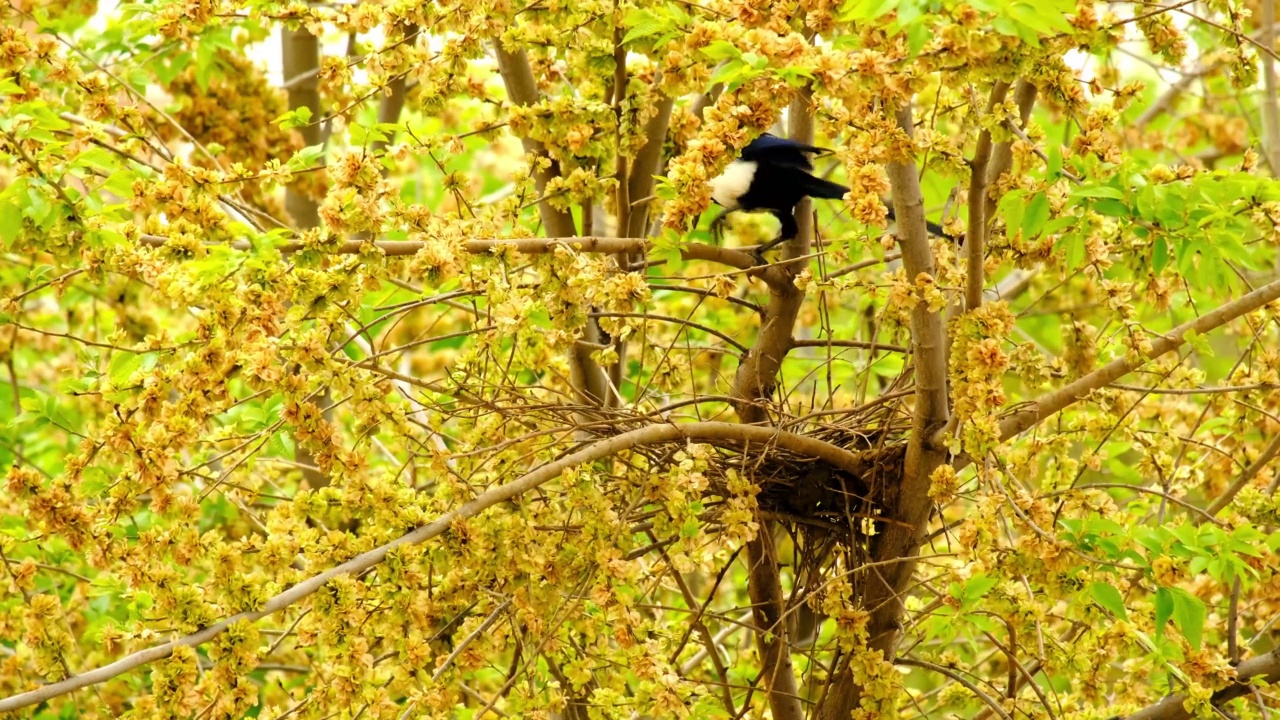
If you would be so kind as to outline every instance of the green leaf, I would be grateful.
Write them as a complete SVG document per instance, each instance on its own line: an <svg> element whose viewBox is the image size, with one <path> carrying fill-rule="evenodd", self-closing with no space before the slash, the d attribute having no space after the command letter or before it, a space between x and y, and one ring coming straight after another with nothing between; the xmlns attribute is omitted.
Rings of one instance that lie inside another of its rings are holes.
<svg viewBox="0 0 1280 720"><path fill-rule="evenodd" d="M23 214L14 199L0 196L0 239L6 247L11 246L23 229Z"/></svg>
<svg viewBox="0 0 1280 720"><path fill-rule="evenodd" d="M856 20L867 21L877 19L894 9L898 5L898 0L853 0L853 2L847 3L843 15L844 20Z"/></svg>
<svg viewBox="0 0 1280 720"><path fill-rule="evenodd" d="M98 497L111 485L112 477L105 469L97 466L91 466L82 471L78 487L79 493L87 497Z"/></svg>
<svg viewBox="0 0 1280 720"><path fill-rule="evenodd" d="M1024 2L1017 2L1007 6L1007 12L1016 20L1041 35L1047 35L1055 33L1070 33L1073 28L1064 16L1062 12L1049 7L1043 3L1032 4Z"/></svg>
<svg viewBox="0 0 1280 720"><path fill-rule="evenodd" d="M128 589L128 585L124 580L109 573L99 573L92 579L88 593L89 597L119 597L125 594Z"/></svg>
<svg viewBox="0 0 1280 720"><path fill-rule="evenodd" d="M709 84L712 85L719 83L731 83L740 77L745 69L744 63L738 59L734 59L725 62L718 67L709 80Z"/></svg>
<svg viewBox="0 0 1280 720"><path fill-rule="evenodd" d="M982 575L975 575L964 582L963 587L953 588L952 594L961 600L962 608L971 607L984 597L993 588L999 583L999 579Z"/></svg>
<svg viewBox="0 0 1280 720"><path fill-rule="evenodd" d="M1049 218L1050 210L1048 198L1044 193L1037 193L1027 206L1022 225L1023 237L1029 239L1038 236Z"/></svg>
<svg viewBox="0 0 1280 720"><path fill-rule="evenodd" d="M908 40L908 57L913 58L917 57L925 44L933 35L931 29L923 23L916 23L911 24L907 32Z"/></svg>
<svg viewBox="0 0 1280 720"><path fill-rule="evenodd" d="M1160 638L1163 634L1164 627L1172 616L1174 609L1174 601L1172 593L1166 588L1160 586L1157 590L1155 601L1155 623L1156 637Z"/></svg>
<svg viewBox="0 0 1280 720"><path fill-rule="evenodd" d="M916 0L903 0L898 4L897 11L897 20L898 24L904 27L912 26L923 14L924 9L921 3Z"/></svg>
<svg viewBox="0 0 1280 720"><path fill-rule="evenodd" d="M1154 240L1152 246L1152 266L1155 273L1158 274L1167 266L1169 259L1169 249L1167 243L1163 237L1157 236Z"/></svg>
<svg viewBox="0 0 1280 720"><path fill-rule="evenodd" d="M1100 214L1111 217L1129 217L1131 213L1128 206L1123 202L1113 199L1106 198L1097 200L1093 205L1093 209Z"/></svg>
<svg viewBox="0 0 1280 720"><path fill-rule="evenodd" d="M141 367L141 355L122 351L114 354L110 361L107 374L113 386L119 387L126 384L133 373Z"/></svg>
<svg viewBox="0 0 1280 720"><path fill-rule="evenodd" d="M995 30L1001 34L1008 36L1015 37L1019 37L1019 26L1015 21L1008 17L1001 16L993 19L992 26Z"/></svg>
<svg viewBox="0 0 1280 720"><path fill-rule="evenodd" d="M1079 267L1085 256L1086 250L1084 241L1078 234L1073 233L1062 236L1054 247L1059 248L1064 252L1064 260L1066 268L1073 269Z"/></svg>
<svg viewBox="0 0 1280 720"><path fill-rule="evenodd" d="M742 54L741 58L744 64L757 70L764 70L768 65L768 58L753 52L747 52Z"/></svg>
<svg viewBox="0 0 1280 720"><path fill-rule="evenodd" d="M1055 143L1050 145L1047 152L1048 158L1046 173L1046 179L1052 182L1061 176L1063 165L1063 159L1060 146Z"/></svg>
<svg viewBox="0 0 1280 720"><path fill-rule="evenodd" d="M1173 588L1171 592L1173 603L1172 617L1175 624L1194 649L1200 649L1203 638L1203 627L1206 615L1206 607L1200 599L1179 588Z"/></svg>
<svg viewBox="0 0 1280 720"><path fill-rule="evenodd" d="M288 169L295 171L309 169L315 166L318 160L324 155L325 149L324 144L318 144L303 148L293 155L289 160L287 164Z"/></svg>
<svg viewBox="0 0 1280 720"><path fill-rule="evenodd" d="M1194 575L1201 573L1209 566L1210 558L1206 556L1198 556L1192 559L1188 567L1188 572Z"/></svg>
<svg viewBox="0 0 1280 720"><path fill-rule="evenodd" d="M312 112L309 106L304 105L296 109L285 113L278 117L274 122L283 129L287 129L305 126L310 123L312 116Z"/></svg>
<svg viewBox="0 0 1280 720"><path fill-rule="evenodd" d="M901 375L904 365L904 361L903 356L896 354L885 354L876 359L870 366L869 369L874 375L884 378L896 378Z"/></svg>
<svg viewBox="0 0 1280 720"><path fill-rule="evenodd" d="M113 386L119 388L129 383L132 376L135 372L149 370L155 366L158 360L158 354L154 352L144 353L135 353L124 351L118 351L112 355L107 374Z"/></svg>
<svg viewBox="0 0 1280 720"><path fill-rule="evenodd" d="M1120 189L1107 185L1080 187L1074 189L1071 194L1072 199L1083 198L1101 198L1124 199L1124 194Z"/></svg>
<svg viewBox="0 0 1280 720"><path fill-rule="evenodd" d="M624 26L629 28L623 39L624 44L630 43L638 39L658 35L669 29L671 23L667 19L648 9L635 8L629 11L624 19Z"/></svg>
<svg viewBox="0 0 1280 720"><path fill-rule="evenodd" d="M1027 206L1025 199L1026 192L1018 189L1006 194L1001 200L999 206L1001 213L1004 217L1006 225L1010 233L1022 229Z"/></svg>
<svg viewBox="0 0 1280 720"><path fill-rule="evenodd" d="M1117 588L1107 583L1099 582L1090 583L1089 590L1090 594L1094 601L1120 619L1127 620L1127 615L1122 596Z"/></svg>
<svg viewBox="0 0 1280 720"><path fill-rule="evenodd" d="M723 40L718 40L711 43L706 47L702 49L702 53L710 59L716 61L725 60L731 58L738 58L742 56L742 51L730 42Z"/></svg>

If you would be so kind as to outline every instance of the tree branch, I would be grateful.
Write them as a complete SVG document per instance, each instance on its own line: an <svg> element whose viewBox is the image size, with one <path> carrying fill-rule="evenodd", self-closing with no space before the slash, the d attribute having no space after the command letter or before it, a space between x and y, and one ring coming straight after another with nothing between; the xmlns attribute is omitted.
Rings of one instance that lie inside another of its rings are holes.
<svg viewBox="0 0 1280 720"><path fill-rule="evenodd" d="M932 471L942 463L944 455L926 443L934 429L946 423L948 410L946 392L946 339L941 313L932 310L921 300L911 311L911 331L916 385L912 427L905 456L902 477L896 488L887 488L882 501L887 522L884 530L871 549L873 562L897 561L882 572L868 575L862 597L862 606L870 612L867 646L871 650L879 650L887 663L893 661L901 631L901 618L905 608L902 596L914 571L917 555L932 505L929 495ZM895 158L887 167L897 220L902 260L908 278L931 277L936 273L925 217L918 170L912 157ZM855 682L847 656L831 678L817 716L821 720L844 720L861 705L863 688ZM910 136L914 125L911 105L905 105L896 111L897 125Z"/></svg>
<svg viewBox="0 0 1280 720"><path fill-rule="evenodd" d="M740 365L734 379L735 410L742 423L758 423L768 420L763 402L773 395L782 363L792 346L794 326L804 299L804 292L792 282L802 268L800 263L787 262L807 255L813 238L813 227L810 203L806 198L793 209L798 232L783 245L784 264L772 269L780 274L779 282L769 282L770 300L761 320L761 328L756 342ZM804 716L790 654L785 601L782 591L772 522L758 517L759 531L746 545L748 570L748 588L756 630L756 641L761 662L761 678L767 693L772 715L776 720L801 720ZM814 131L810 89L800 91L790 107L788 134L792 140L806 144L813 144Z"/></svg>
<svg viewBox="0 0 1280 720"><path fill-rule="evenodd" d="M997 184L1002 176L1012 168L1012 142L1008 140L996 144L988 167L986 183L988 187ZM1025 127L1029 119L1037 94L1037 86L1024 79L1020 79L1014 86L1014 101L1019 109L1021 127ZM985 218L992 217L998 204L999 196L988 192L986 200Z"/></svg>
<svg viewBox="0 0 1280 720"><path fill-rule="evenodd" d="M1224 493L1216 499L1204 511L1211 516L1215 515L1231 503L1238 493L1252 481L1262 469L1266 467L1280 452L1280 435L1277 435L1263 450L1259 456L1247 467L1240 474Z"/></svg>
<svg viewBox="0 0 1280 720"><path fill-rule="evenodd" d="M539 141L528 138L520 138L526 154L534 156L534 172L535 186L539 196L544 198L539 204L539 211L546 234L552 237L570 237L576 233L571 214L554 208L545 197L545 188L548 182L559 174L557 166L553 161L551 167L543 169L538 160L549 157L544 145ZM539 101L539 93L527 57L522 48L512 53L503 48L500 40L494 43L499 70L511 102L521 106L531 106Z"/></svg>
<svg viewBox="0 0 1280 720"><path fill-rule="evenodd" d="M651 116L645 126L645 144L639 151L634 159L628 182L629 186L628 197L633 201L652 196L655 183L655 176L662 172L663 150L675 99L664 95L657 105L657 112ZM619 227L619 233L632 237L645 237L648 233L650 210L650 203L645 203L631 209L626 229Z"/></svg>
<svg viewBox="0 0 1280 720"><path fill-rule="evenodd" d="M1209 701L1216 707L1248 694L1255 688L1247 682L1254 678L1260 677L1268 683L1280 682L1280 651L1275 650L1243 662L1236 669L1238 680L1215 692ZM1172 695L1129 716L1124 720L1189 720L1194 716L1183 707L1187 699L1185 694Z"/></svg>
<svg viewBox="0 0 1280 720"><path fill-rule="evenodd" d="M991 131L985 128L980 134L970 167L971 173L968 195L968 225L965 238L966 268L967 273L965 303L966 310L973 310L981 306L983 299L985 248L986 231L988 226L986 209L987 201L988 166L992 152ZM1004 102L1009 86L1009 82L997 81L993 87L987 106L987 115Z"/></svg>
<svg viewBox="0 0 1280 720"><path fill-rule="evenodd" d="M825 461L838 468L854 473L863 472L859 455L817 439L768 427L722 422L696 422L698 423L650 425L599 441L556 461L541 466L510 483L487 490L474 499L389 543L359 555L342 564L304 580L268 600L260 610L238 613L196 633L129 655L105 666L23 693L0 700L0 713L16 710L80 689L104 682L131 670L167 657L179 646L198 646L213 639L236 623L257 621L305 599L339 576L359 574L382 562L392 550L402 546L419 544L443 534L456 521L472 517L497 504L511 500L553 479L568 468L600 460L635 447L674 441L750 443L759 446L775 446Z"/></svg>
<svg viewBox="0 0 1280 720"><path fill-rule="evenodd" d="M540 254L552 252L560 246L583 252L612 254L626 252L646 251L652 247L652 242L644 238L630 238L590 236L582 237L567 236L540 238L496 238L467 241L464 247L468 253L481 254L509 248L523 254ZM761 265L752 254L740 250L702 243L689 243L679 251L684 259L714 262L745 271L771 285L792 283L793 275L783 271L784 264ZM371 247L379 249L388 257L413 256L426 245L421 241L375 241L358 239L346 241L333 247L320 249L335 254L358 254L366 251ZM311 249L302 242L285 242L274 248L284 256ZM139 243L152 247L164 247L170 240L162 236L143 234L138 237ZM250 251L253 245L248 241L234 241L226 244L210 243L206 247L228 246L235 250Z"/></svg>
<svg viewBox="0 0 1280 720"><path fill-rule="evenodd" d="M396 74L386 86L386 92L379 103L377 119L379 124L394 124L399 123L406 98L406 74ZM406 23L399 26L403 39L396 43L410 42L419 35L420 30L416 24ZM377 156L383 152L391 141L390 133L386 138L379 137L371 143L371 152ZM390 171L384 167L384 176Z"/></svg>
<svg viewBox="0 0 1280 720"><path fill-rule="evenodd" d="M282 27L282 47L283 75L287 78L302 77L300 81L290 84L287 89L288 105L291 111L307 106L317 118L320 113L321 105L318 87L319 49L318 39L307 30L305 26L300 25L296 28ZM286 189L285 204L287 213L297 228L317 228L320 223L317 203L299 192L292 185ZM321 126L317 123L310 123L297 128L307 146L318 145L321 141Z"/></svg>
<svg viewBox="0 0 1280 720"><path fill-rule="evenodd" d="M1260 101L1262 108L1265 152L1269 168L1273 176L1280 176L1280 111L1275 70L1275 59L1272 54L1260 53L1264 83L1264 94ZM1261 18L1262 24L1260 41L1266 47L1270 49L1275 47L1275 33L1276 11L1274 2L1263 2L1261 9Z"/></svg>
<svg viewBox="0 0 1280 720"><path fill-rule="evenodd" d="M1136 361L1120 358L1056 391L1050 393L1005 417L1000 424L1002 440L1007 440L1033 427L1047 418L1085 397L1092 391L1106 386L1149 361L1183 346L1187 332L1206 333L1280 298L1280 279L1263 286L1200 317L1180 325L1151 343L1151 349ZM938 443L943 438L934 436L933 442Z"/></svg>
<svg viewBox="0 0 1280 720"><path fill-rule="evenodd" d="M948 668L925 661L906 658L897 658L894 663L898 665L917 667L938 673L958 683L967 689L986 704L992 710L1005 720L1013 720L1011 716L1001 707L1000 703L962 675Z"/></svg>

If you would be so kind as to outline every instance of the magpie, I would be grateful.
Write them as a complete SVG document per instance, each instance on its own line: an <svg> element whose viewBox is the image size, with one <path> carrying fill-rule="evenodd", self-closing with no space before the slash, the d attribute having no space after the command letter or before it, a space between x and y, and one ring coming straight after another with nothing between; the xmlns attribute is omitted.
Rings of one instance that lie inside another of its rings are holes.
<svg viewBox="0 0 1280 720"><path fill-rule="evenodd" d="M781 222L780 236L756 249L757 256L784 241L794 238L799 231L794 215L794 207L804 197L824 199L843 199L849 188L812 175L813 164L809 156L829 153L829 149L801 143L764 133L744 147L739 158L733 161L722 175L710 181L712 199L725 209L711 222L713 230L717 229L730 212L767 210ZM942 227L929 221L928 226L931 233L942 235ZM894 220L893 209L889 208L889 219Z"/></svg>

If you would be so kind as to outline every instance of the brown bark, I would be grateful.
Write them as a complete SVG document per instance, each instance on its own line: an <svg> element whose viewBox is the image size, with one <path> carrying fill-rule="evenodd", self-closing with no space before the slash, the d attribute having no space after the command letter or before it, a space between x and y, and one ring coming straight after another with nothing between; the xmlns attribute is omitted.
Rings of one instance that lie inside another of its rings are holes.
<svg viewBox="0 0 1280 720"><path fill-rule="evenodd" d="M608 375L592 357L593 346L599 347L604 336L594 320L589 320L582 337L583 343L576 343L569 351L571 383L583 402L595 405L610 405L612 393ZM539 93L527 56L522 49L510 51L502 47L501 41L494 41L499 70L511 101L522 106L534 105L539 99ZM552 237L569 237L577 234L571 214L554 207L549 200L544 199L537 205L545 232ZM521 138L526 153L535 158L534 172L535 186L540 197L545 196L546 185L559 174L559 167L554 161L546 168L536 161L549 156L542 142L529 138Z"/></svg>
<svg viewBox="0 0 1280 720"><path fill-rule="evenodd" d="M1004 141L995 145L987 172L986 184L989 188L997 183L1000 179L1012 166L1012 156L1011 141ZM1037 87L1025 79L1021 79L1014 85L1014 102L1019 107L1020 123L1024 128L1029 119L1037 94ZM995 211L1000 197L988 190L984 217L990 218Z"/></svg>
<svg viewBox="0 0 1280 720"><path fill-rule="evenodd" d="M320 116L321 104L318 87L318 71L320 60L318 39L302 25L294 29L282 28L283 71L285 79L298 78L287 87L289 109L310 108L313 119ZM312 229L320 225L317 203L297 189L296 185L289 185L285 193L285 209L296 230ZM312 488L326 487L331 479L317 468L314 455L299 442L294 452L295 460L303 467L302 474ZM317 121L298 128L307 147L321 143L321 127ZM321 405L327 407L332 404L326 392L320 399ZM325 420L332 420L332 411L325 411Z"/></svg>
<svg viewBox="0 0 1280 720"><path fill-rule="evenodd" d="M749 572L748 585L761 663L762 683L766 689L773 717L778 720L798 720L804 716L791 659L787 624L781 620L787 612L782 591L771 522L760 517L758 535L746 545ZM803 268L802 263L792 262L776 268L784 276L770 286L770 301L765 310L757 340L739 367L735 377L734 396L739 399L735 409L741 422L756 424L768 420L763 404L773 395L782 363L791 347L794 326L805 295L792 281ZM813 239L812 213L807 198L796 206L794 213L798 228L795 238L783 244L783 260L794 260L807 254ZM812 144L814 134L810 92L801 92L791 106L789 136L798 142Z"/></svg>
<svg viewBox="0 0 1280 720"><path fill-rule="evenodd" d="M872 562L889 563L880 572L868 573L861 600L869 615L867 649L880 652L885 660L892 663L900 637L901 619L905 609L903 594L910 580L932 506L929 496L931 472L941 464L945 455L926 444L934 429L943 426L947 417L946 376L946 341L941 314L920 301L911 311L911 330L916 384L912 426L901 481L896 488L888 488L883 498L886 522L872 553ZM918 173L913 158L901 158L888 166L904 268L909 279L935 275L935 263L929 243ZM816 715L821 720L846 720L862 703L863 689L855 682L848 655L837 668ZM910 106L905 106L896 112L897 125L910 135L914 124Z"/></svg>
<svg viewBox="0 0 1280 720"><path fill-rule="evenodd" d="M965 309L972 310L981 306L983 298L986 231L988 226L987 213L988 166L992 152L991 132L984 129L979 136L970 168L971 174L968 192L968 225L965 238L966 268L967 276L966 280ZM987 114L1004 102L1009 86L1007 82L997 81L992 89L987 108Z"/></svg>
<svg viewBox="0 0 1280 720"><path fill-rule="evenodd" d="M526 55L523 50L507 51L498 40L495 45L499 71L504 82L508 96L513 103L523 106L534 105L539 99L539 93ZM538 206L544 229L548 237L569 237L576 234L572 216L568 213L557 209L544 199ZM547 183L559 173L557 164L553 161L549 168L535 167L534 177L536 190L543 197ZM549 157L545 147L541 142L527 138L520 138L525 152L537 159Z"/></svg>
<svg viewBox="0 0 1280 720"><path fill-rule="evenodd" d="M318 39L303 27L293 29L286 27L282 30L283 74L286 79L300 78L287 87L289 110L305 107L311 109L313 118L319 118L321 104L318 87L319 49ZM313 200L298 192L292 186L286 190L285 209L296 227L304 230L319 226L318 205ZM321 129L319 123L313 122L297 128L307 146L318 145L320 141Z"/></svg>
<svg viewBox="0 0 1280 720"><path fill-rule="evenodd" d="M645 199L650 197L654 191L655 177L662 171L663 149L674 104L674 98L665 96L657 103L657 111L647 122L645 128L646 143L634 158L628 181L628 196L632 204L625 233L619 227L619 233L631 237L645 237L648 233L650 213L650 203Z"/></svg>
<svg viewBox="0 0 1280 720"><path fill-rule="evenodd" d="M1210 700L1214 707L1219 707L1225 703L1253 692L1254 688L1246 682L1258 677L1269 683L1280 682L1280 651L1273 651L1245 661L1236 668L1238 680L1215 692ZM1194 716L1183 707L1188 697L1183 694L1176 694L1168 697L1129 716L1124 720L1189 720Z"/></svg>

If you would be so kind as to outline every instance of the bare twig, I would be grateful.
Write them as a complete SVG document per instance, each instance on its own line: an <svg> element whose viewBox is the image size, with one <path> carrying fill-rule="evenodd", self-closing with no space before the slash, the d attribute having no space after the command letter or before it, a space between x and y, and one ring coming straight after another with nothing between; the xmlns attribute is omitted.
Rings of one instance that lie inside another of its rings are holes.
<svg viewBox="0 0 1280 720"><path fill-rule="evenodd" d="M969 690L1004 720L1013 720L1011 716L1001 707L1000 703L959 673L948 668L931 663L926 661L900 657L895 660L895 664L922 668L945 676Z"/></svg>

